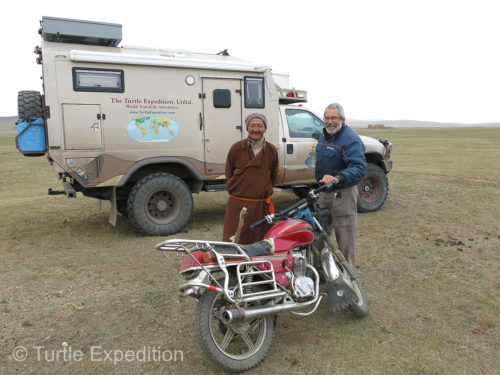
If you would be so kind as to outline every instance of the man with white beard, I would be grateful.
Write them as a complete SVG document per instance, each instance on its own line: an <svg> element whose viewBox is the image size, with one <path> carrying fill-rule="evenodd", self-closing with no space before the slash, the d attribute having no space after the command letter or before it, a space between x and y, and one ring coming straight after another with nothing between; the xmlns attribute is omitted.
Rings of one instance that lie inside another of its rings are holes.
<svg viewBox="0 0 500 375"><path fill-rule="evenodd" d="M325 192L321 192L318 201L319 208L328 208L331 216L322 223L329 236L334 229L338 246L348 262L353 266L355 261L358 185L365 175L366 165L364 145L359 136L354 130L345 124L345 115L342 106L336 102L327 106L324 112L324 120L325 126L317 144L315 174L317 181L321 184L327 184L333 181L333 187ZM319 239L315 242L315 246L320 252L324 245L323 240ZM340 191L340 197L335 198L335 191Z"/></svg>

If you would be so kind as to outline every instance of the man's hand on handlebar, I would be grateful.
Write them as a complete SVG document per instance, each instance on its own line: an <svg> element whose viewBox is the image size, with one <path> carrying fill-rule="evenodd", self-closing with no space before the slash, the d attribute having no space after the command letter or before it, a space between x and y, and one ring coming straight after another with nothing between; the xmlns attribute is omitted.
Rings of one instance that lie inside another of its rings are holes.
<svg viewBox="0 0 500 375"><path fill-rule="evenodd" d="M335 184L337 183L333 180L331 180L327 183L325 183L318 188L313 190L311 190L310 194L312 194L313 199L319 192L324 191L333 187L334 183ZM332 176L329 176L337 180L339 179ZM324 180L322 180L318 182L322 182Z"/></svg>
<svg viewBox="0 0 500 375"><path fill-rule="evenodd" d="M340 181L339 182L339 178L336 177L331 175L324 175L322 179L319 182L321 183L328 184L332 182L334 183L332 185L338 184Z"/></svg>

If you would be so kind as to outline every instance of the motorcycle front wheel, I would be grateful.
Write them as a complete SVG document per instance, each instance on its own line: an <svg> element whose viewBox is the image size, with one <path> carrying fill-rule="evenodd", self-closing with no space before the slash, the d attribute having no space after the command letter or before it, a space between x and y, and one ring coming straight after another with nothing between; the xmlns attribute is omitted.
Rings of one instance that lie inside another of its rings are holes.
<svg viewBox="0 0 500 375"><path fill-rule="evenodd" d="M195 326L199 343L208 358L218 366L232 372L242 372L254 368L263 360L270 346L274 329L274 319L272 315L248 321L224 324L221 318L223 311L236 307L227 301L222 293L214 291L206 290L199 300L195 316Z"/></svg>
<svg viewBox="0 0 500 375"><path fill-rule="evenodd" d="M343 262L337 259L336 264L340 272L340 277L335 281L328 284L328 292L331 305L334 312L348 306L349 310L357 317L362 317L368 314L369 309L367 299L363 290L357 278L352 279ZM340 297L338 297L343 295L344 300Z"/></svg>
<svg viewBox="0 0 500 375"><path fill-rule="evenodd" d="M367 300L363 290L357 278L355 281L351 280L353 289L357 297L357 301L353 302L349 307L349 310L357 317L362 317L368 314L368 307Z"/></svg>

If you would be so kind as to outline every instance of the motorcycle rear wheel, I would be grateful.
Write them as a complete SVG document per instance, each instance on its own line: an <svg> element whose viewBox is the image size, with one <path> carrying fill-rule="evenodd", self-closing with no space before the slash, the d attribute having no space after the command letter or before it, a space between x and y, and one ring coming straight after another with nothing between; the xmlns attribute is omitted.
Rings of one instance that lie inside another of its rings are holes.
<svg viewBox="0 0 500 375"><path fill-rule="evenodd" d="M224 324L221 319L221 315L224 310L236 307L225 299L223 294L215 291L206 290L200 298L197 307L195 317L195 326L199 344L208 358L218 366L232 372L243 372L252 369L262 361L267 353L271 343L274 329L274 319L273 315L255 319L249 322L239 322Z"/></svg>

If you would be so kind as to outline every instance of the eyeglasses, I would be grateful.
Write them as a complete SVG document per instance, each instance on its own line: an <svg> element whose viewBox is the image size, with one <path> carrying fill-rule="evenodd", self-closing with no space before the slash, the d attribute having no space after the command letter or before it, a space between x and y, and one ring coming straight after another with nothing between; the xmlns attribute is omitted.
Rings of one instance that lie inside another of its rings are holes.
<svg viewBox="0 0 500 375"><path fill-rule="evenodd" d="M340 118L335 116L336 117L325 117L323 118L325 122L326 121L336 121L340 120Z"/></svg>

